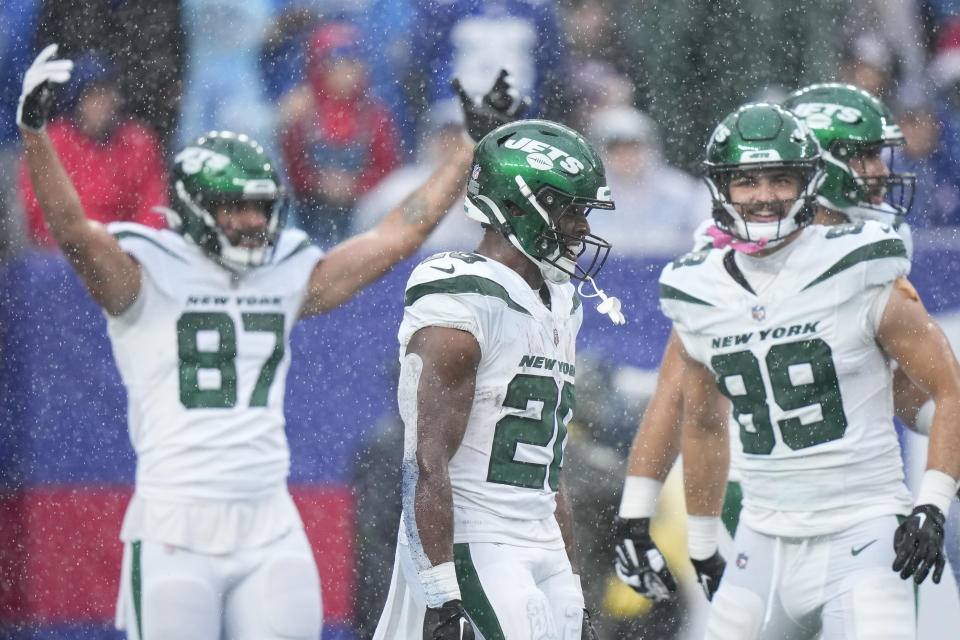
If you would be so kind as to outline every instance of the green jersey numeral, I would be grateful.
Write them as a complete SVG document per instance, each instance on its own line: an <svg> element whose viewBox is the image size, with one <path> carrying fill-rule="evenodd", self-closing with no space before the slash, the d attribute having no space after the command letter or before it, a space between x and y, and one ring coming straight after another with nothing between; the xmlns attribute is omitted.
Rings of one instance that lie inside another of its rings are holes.
<svg viewBox="0 0 960 640"><path fill-rule="evenodd" d="M231 408L237 405L237 371L236 362L237 350L236 327L231 317L224 312L187 312L180 317L177 324L180 400L186 409L213 408ZM269 393L278 366L284 355L284 315L276 313L242 313L241 317L244 331L274 333L275 339L273 351L262 366L248 406L255 407L266 406ZM202 390L199 385L200 370L214 370L219 372L219 387ZM203 331L216 332L216 348L212 350L201 350L198 345L198 335Z"/></svg>
<svg viewBox="0 0 960 640"><path fill-rule="evenodd" d="M785 412L819 405L821 419L804 425L798 416L777 421L783 442L794 451L842 438L848 424L843 407L831 348L823 339L815 339L775 345L767 352L765 364L773 394L773 400ZM740 425L740 437L744 452L749 454L766 455L772 452L776 440L770 416L769 402L758 359L749 350L713 356L711 364L718 377L718 386L721 392L731 400L735 417Z"/></svg>
<svg viewBox="0 0 960 640"><path fill-rule="evenodd" d="M498 421L495 430L487 479L490 482L534 489L543 489L546 481L554 492L559 489L559 473L562 465L563 443L575 404L574 384L563 383L559 389L554 378L524 374L519 374L509 383L503 406L509 408L538 413L538 417L507 416ZM521 443L546 448L553 439L552 459L549 465L516 460L517 447Z"/></svg>

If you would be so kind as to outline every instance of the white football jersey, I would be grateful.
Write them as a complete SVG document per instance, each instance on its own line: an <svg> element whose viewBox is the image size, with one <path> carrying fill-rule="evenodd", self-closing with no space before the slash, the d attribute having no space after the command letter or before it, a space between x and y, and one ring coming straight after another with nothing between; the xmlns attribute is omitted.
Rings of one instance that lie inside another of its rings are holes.
<svg viewBox="0 0 960 640"><path fill-rule="evenodd" d="M411 336L419 329L430 326L456 328L473 334L483 353L476 378L475 397L462 443L449 464L454 506L454 542L502 542L563 547L554 514L567 426L574 413L575 342L582 320L582 305L573 285L547 282L551 303L550 309L518 273L497 261L472 253L451 252L436 255L419 264L408 281L405 296L405 314L398 334L402 359ZM409 449L417 424L405 424Z"/></svg>
<svg viewBox="0 0 960 640"><path fill-rule="evenodd" d="M899 444L894 427L890 362L874 338L894 280L910 271L904 241L889 227L872 221L834 227L810 226L794 242L769 257L753 261L783 262L755 292L732 251L711 249L688 254L666 266L660 278L661 309L673 322L689 355L712 370L723 393L731 399L742 446L743 521L753 528L769 535L804 536L832 533L875 516L910 512L911 500L903 481Z"/></svg>
<svg viewBox="0 0 960 640"><path fill-rule="evenodd" d="M289 335L304 300L310 274L322 254L301 231L287 230L281 233L273 260L242 277L233 276L180 234L129 223L118 223L108 226L123 248L142 265L141 292L133 306L120 317L106 316L116 362L128 392L130 437L137 454L136 492L143 497L170 500L248 500L260 498L285 486L289 468L289 452L284 429L283 399L290 360Z"/></svg>

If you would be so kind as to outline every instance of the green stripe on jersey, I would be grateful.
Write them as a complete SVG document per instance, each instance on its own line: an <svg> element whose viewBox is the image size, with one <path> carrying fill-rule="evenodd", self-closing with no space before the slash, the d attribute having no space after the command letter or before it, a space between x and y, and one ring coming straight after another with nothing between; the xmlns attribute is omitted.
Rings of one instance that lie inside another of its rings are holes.
<svg viewBox="0 0 960 640"><path fill-rule="evenodd" d="M182 262L187 262L181 257L153 239L143 234L129 230L127 231L121 231L113 234L118 241L131 237L143 240L154 245L169 255Z"/></svg>
<svg viewBox="0 0 960 640"><path fill-rule="evenodd" d="M905 245L901 239L897 238L878 241L861 247L851 252L845 256L817 278L808 284L803 290L808 289L861 262L891 257L907 257Z"/></svg>
<svg viewBox="0 0 960 640"><path fill-rule="evenodd" d="M463 275L445 279L432 281L413 286L406 291L404 301L405 306L411 306L422 297L432 294L458 294L473 293L498 298L504 301L509 308L527 315L532 315L529 311L514 301L503 286L487 278L470 275Z"/></svg>
<svg viewBox="0 0 960 640"><path fill-rule="evenodd" d="M571 315L573 315L581 305L581 299L578 293L574 292L572 309L571 310Z"/></svg>
<svg viewBox="0 0 960 640"><path fill-rule="evenodd" d="M454 544L454 561L457 578L463 601L464 607L477 628L486 640L505 640L505 636L495 612L484 591L470 553L469 543Z"/></svg>
<svg viewBox="0 0 960 640"><path fill-rule="evenodd" d="M659 295L661 299L673 299L686 302L708 306L715 306L710 303L690 295L669 285L661 283Z"/></svg>
<svg viewBox="0 0 960 640"><path fill-rule="evenodd" d="M141 541L132 542L131 587L137 627L137 637L142 639L142 584L141 561Z"/></svg>

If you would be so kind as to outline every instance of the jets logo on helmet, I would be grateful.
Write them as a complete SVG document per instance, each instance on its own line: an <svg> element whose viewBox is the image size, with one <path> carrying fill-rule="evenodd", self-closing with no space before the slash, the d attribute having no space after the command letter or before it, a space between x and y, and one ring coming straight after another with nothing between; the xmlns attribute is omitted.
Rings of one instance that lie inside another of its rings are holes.
<svg viewBox="0 0 960 640"><path fill-rule="evenodd" d="M273 163L259 144L245 135L224 131L213 131L192 141L175 156L171 177L171 208L167 213L171 226L189 238L229 270L241 274L270 260L285 221L287 203L281 183ZM261 204L268 219L262 244L258 246L241 246L233 244L217 221L217 209L220 205L254 202Z"/></svg>
<svg viewBox="0 0 960 640"><path fill-rule="evenodd" d="M911 209L916 183L915 175L895 171L896 151L904 144L904 137L888 108L878 99L868 92L852 85L839 83L824 83L809 86L794 92L784 101L783 106L795 113L812 129L824 150L826 177L818 195L818 203L826 208L843 213L852 221L874 219L883 222L895 222ZM883 159L885 170L867 169L866 159L878 156Z"/></svg>
<svg viewBox="0 0 960 640"><path fill-rule="evenodd" d="M795 115L775 104L755 103L743 106L725 118L713 133L707 146L705 159L706 181L713 199L713 217L718 228L744 243L757 243L761 246L774 246L811 222L815 214L815 194L824 176L819 145L811 130ZM730 184L733 179L747 171L780 170L797 174L800 189L795 199L765 203L779 217L772 221L748 221L738 208L743 208L748 205L730 200Z"/></svg>
<svg viewBox="0 0 960 640"><path fill-rule="evenodd" d="M554 282L567 282L571 277L585 281L600 271L611 245L598 236L572 237L561 232L559 222L564 215L575 212L589 213L592 209L611 210L615 207L608 188L602 162L598 154L578 132L557 123L543 120L522 120L499 127L483 138L474 150L474 168L468 186L465 206L468 216L495 229L539 267L545 278ZM578 260L591 248L592 256L581 265ZM571 247L576 247L575 260L570 257Z"/></svg>
<svg viewBox="0 0 960 640"><path fill-rule="evenodd" d="M184 174L191 175L198 173L206 166L213 171L219 171L225 168L230 162L230 158L223 154L212 151L212 150L199 147L187 147L177 154L174 159L174 163L180 165Z"/></svg>

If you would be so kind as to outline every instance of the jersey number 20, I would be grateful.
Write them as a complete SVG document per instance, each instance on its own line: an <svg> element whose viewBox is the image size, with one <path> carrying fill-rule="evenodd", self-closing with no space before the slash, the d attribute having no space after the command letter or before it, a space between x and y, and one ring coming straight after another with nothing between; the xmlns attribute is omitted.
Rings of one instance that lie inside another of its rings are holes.
<svg viewBox="0 0 960 640"><path fill-rule="evenodd" d="M552 377L518 374L509 383L503 406L528 412L531 416L508 415L497 422L493 440L487 479L490 482L534 489L544 489L545 480L554 492L559 489L559 473L562 462L563 444L575 402L574 385L565 383L559 387ZM552 459L549 465L516 460L517 448L520 443L541 447L549 445L553 440ZM539 415L532 416L536 409L539 404Z"/></svg>

